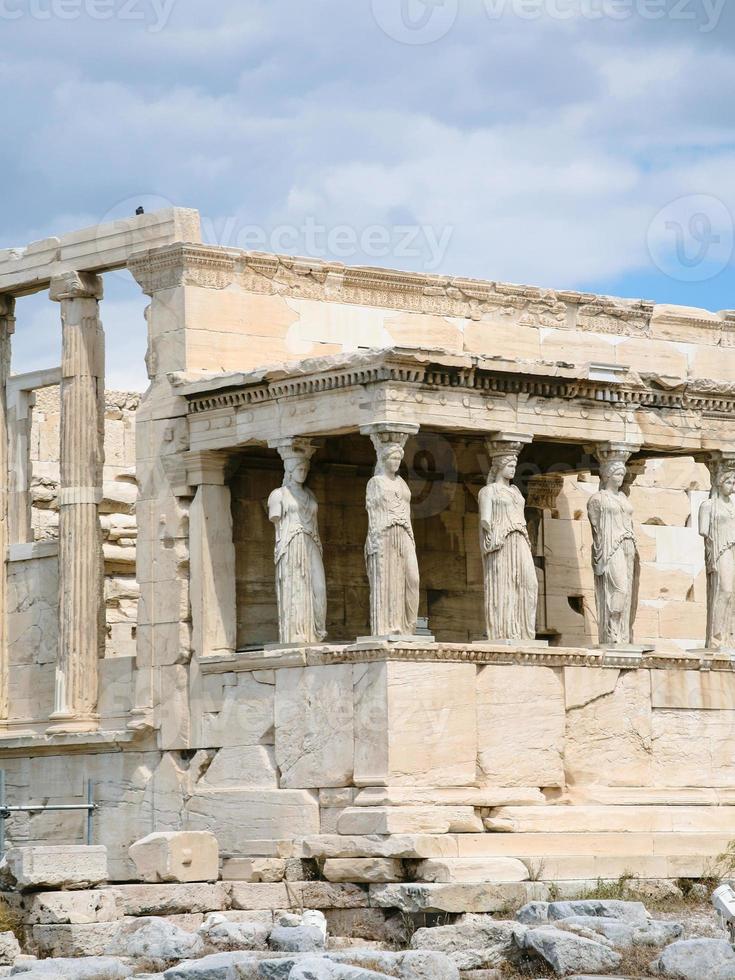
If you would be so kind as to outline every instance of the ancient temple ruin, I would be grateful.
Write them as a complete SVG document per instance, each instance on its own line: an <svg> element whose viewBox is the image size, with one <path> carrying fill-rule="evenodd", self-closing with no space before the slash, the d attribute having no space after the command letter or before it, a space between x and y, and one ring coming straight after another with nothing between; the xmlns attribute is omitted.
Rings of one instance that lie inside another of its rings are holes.
<svg viewBox="0 0 735 980"><path fill-rule="evenodd" d="M497 884L533 892L545 882L613 878L630 871L648 879L698 877L731 840L735 790L735 688L733 634L735 315L585 294L345 265L202 245L196 212L173 209L0 253L0 451L1 483L0 760L10 801L78 803L91 779L95 795L94 843L106 845L113 881L135 877L128 846L153 830L213 830L219 841L225 879L279 884L293 860L329 881L369 883L375 906L390 909L410 900L439 909L488 911L500 902ZM149 389L141 395L104 392L103 274L127 267L147 296ZM11 373L15 297L46 289L60 308L62 364L29 376ZM81 842L80 814L39 814L8 820L10 842Z"/></svg>

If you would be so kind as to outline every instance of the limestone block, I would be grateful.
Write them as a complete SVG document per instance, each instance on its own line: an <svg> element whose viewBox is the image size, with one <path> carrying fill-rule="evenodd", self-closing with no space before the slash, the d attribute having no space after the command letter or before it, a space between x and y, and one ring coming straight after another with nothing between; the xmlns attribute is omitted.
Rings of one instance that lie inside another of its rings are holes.
<svg viewBox="0 0 735 980"><path fill-rule="evenodd" d="M122 917L121 894L111 889L97 889L89 891L42 892L30 895L24 902L23 917L24 923L28 925L45 924L53 925L64 924L83 924L116 921Z"/></svg>
<svg viewBox="0 0 735 980"><path fill-rule="evenodd" d="M525 805L544 803L547 799L538 788L520 787L474 787L425 789L418 787L394 787L367 787L345 798L341 805L346 806L353 804L357 806L447 806L488 808L500 806ZM328 805L320 792L320 802L323 807Z"/></svg>
<svg viewBox="0 0 735 980"><path fill-rule="evenodd" d="M219 876L219 849L216 836L207 832L180 831L180 832L153 833L131 844L129 853L136 866L140 879L145 882L200 882L215 881Z"/></svg>
<svg viewBox="0 0 735 980"><path fill-rule="evenodd" d="M446 883L457 882L477 883L482 882L520 882L529 880L529 871L524 863L512 858L501 857L497 858L453 858L431 859L419 862L416 868L416 878L421 881Z"/></svg>
<svg viewBox="0 0 735 980"><path fill-rule="evenodd" d="M645 670L622 671L613 692L602 695L580 707L569 710L567 717L564 763L567 781L571 784L601 784L611 786L647 786L651 780L651 741L652 737L651 686L650 672Z"/></svg>
<svg viewBox="0 0 735 980"><path fill-rule="evenodd" d="M303 858L348 858L375 857L415 859L458 855L457 837L446 835L401 835L396 834L389 836L359 836L325 835L305 838L301 845Z"/></svg>
<svg viewBox="0 0 735 980"><path fill-rule="evenodd" d="M259 882L280 882L286 878L287 863L285 859L272 857L253 857L249 858L231 858L224 861L222 874L223 880L232 881Z"/></svg>
<svg viewBox="0 0 735 980"><path fill-rule="evenodd" d="M287 909L293 907L288 886L284 882L274 883L255 883L233 882L231 888L231 900L233 909L247 910L252 909Z"/></svg>
<svg viewBox="0 0 735 980"><path fill-rule="evenodd" d="M479 670L477 680L478 763L483 783L500 786L529 786L550 787L563 785L564 779L562 760L565 712L561 671L549 667L488 665Z"/></svg>
<svg viewBox="0 0 735 980"><path fill-rule="evenodd" d="M728 710L693 710L658 709L653 712L652 725L652 777L656 785L676 787L731 787L735 779L735 712Z"/></svg>
<svg viewBox="0 0 735 980"><path fill-rule="evenodd" d="M31 928L33 947L43 957L77 958L82 957L103 957L108 945L116 934L120 926L120 922L102 922L92 924L36 925ZM114 976L124 976L124 973L118 973ZM76 978L77 974L70 974ZM97 973L92 976L101 975Z"/></svg>
<svg viewBox="0 0 735 980"><path fill-rule="evenodd" d="M522 807L504 807L496 809L484 822L489 832L502 831L512 833L634 833L725 833L732 827L733 815L729 806L582 805L575 804Z"/></svg>
<svg viewBox="0 0 735 980"><path fill-rule="evenodd" d="M486 913L497 912L510 907L518 907L527 902L547 898L548 888L542 883L532 882L488 883L429 883L370 885L370 902L372 906L411 913L428 911L454 913Z"/></svg>
<svg viewBox="0 0 735 980"><path fill-rule="evenodd" d="M324 878L332 882L359 882L370 883L393 882L402 880L404 875L402 862L397 859L377 858L367 859L332 859L325 861L323 869Z"/></svg>
<svg viewBox="0 0 735 980"><path fill-rule="evenodd" d="M199 787L217 789L230 786L235 786L251 788L258 787L269 789L278 789L278 777L275 759L275 749L270 745L250 745L238 747L226 747L219 750L199 783Z"/></svg>
<svg viewBox="0 0 735 980"><path fill-rule="evenodd" d="M254 673L239 673L233 680L226 675L210 675L205 678L201 691L195 692L192 705L192 713L198 728L195 738L196 746L205 748L262 745L274 727L275 687L256 681Z"/></svg>
<svg viewBox="0 0 735 980"><path fill-rule="evenodd" d="M651 673L653 708L712 710L735 710L735 675L728 672L673 670L660 670Z"/></svg>
<svg viewBox="0 0 735 980"><path fill-rule="evenodd" d="M360 785L384 785L437 787L475 784L477 745L475 707L475 688L476 668L471 664L424 662L387 662L355 666L355 784Z"/></svg>
<svg viewBox="0 0 735 980"><path fill-rule="evenodd" d="M577 667L564 667L563 673L564 681L565 705L567 710L582 707L603 696L611 694L615 691L620 673L618 669L613 668Z"/></svg>
<svg viewBox="0 0 735 980"><path fill-rule="evenodd" d="M349 664L276 670L275 711L275 740L276 760L281 774L280 785L285 788L314 788L346 785L352 782L354 763L353 685L353 666Z"/></svg>
<svg viewBox="0 0 735 980"><path fill-rule="evenodd" d="M104 846L53 845L49 846L27 846L10 848L6 853L0 872L4 878L9 879L21 891L32 889L65 889L86 888L108 881L107 850Z"/></svg>
<svg viewBox="0 0 735 980"><path fill-rule="evenodd" d="M189 799L186 809L188 825L192 830L209 830L216 833L222 852L238 854L244 842L251 840L279 840L319 833L319 807L315 796L305 790L268 790L227 788L220 790L199 790Z"/></svg>
<svg viewBox="0 0 735 980"><path fill-rule="evenodd" d="M220 911L227 907L229 891L224 883L210 884L191 883L187 884L136 885L119 885L114 889L121 897L122 909L125 916L171 915L202 912Z"/></svg>
<svg viewBox="0 0 735 980"><path fill-rule="evenodd" d="M441 834L450 832L453 823L459 823L477 831L481 826L475 828L475 811L469 807L355 807L345 809L337 821L338 833L346 835L425 834Z"/></svg>

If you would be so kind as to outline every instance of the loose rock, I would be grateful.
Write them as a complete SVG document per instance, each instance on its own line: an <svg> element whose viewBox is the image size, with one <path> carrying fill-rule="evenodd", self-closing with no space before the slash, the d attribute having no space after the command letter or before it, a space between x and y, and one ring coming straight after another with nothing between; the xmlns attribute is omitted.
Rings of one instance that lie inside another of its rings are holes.
<svg viewBox="0 0 735 980"><path fill-rule="evenodd" d="M654 974L672 978L676 980L729 980L735 980L735 951L728 941L712 939L681 940L668 946L650 966L650 971Z"/></svg>
<svg viewBox="0 0 735 980"><path fill-rule="evenodd" d="M549 927L528 930L522 940L524 948L540 957L560 976L581 972L600 973L608 973L620 966L623 957L605 944L577 936L565 931Z"/></svg>
<svg viewBox="0 0 735 980"><path fill-rule="evenodd" d="M144 960L152 963L166 965L203 955L204 945L201 936L187 932L166 920L153 917L146 917L137 920L122 922L107 949L108 954Z"/></svg>
<svg viewBox="0 0 735 980"><path fill-rule="evenodd" d="M495 920L488 916L468 914L452 925L418 929L410 940L413 949L429 949L445 953L460 970L469 970L501 965L516 954L526 927L516 922Z"/></svg>

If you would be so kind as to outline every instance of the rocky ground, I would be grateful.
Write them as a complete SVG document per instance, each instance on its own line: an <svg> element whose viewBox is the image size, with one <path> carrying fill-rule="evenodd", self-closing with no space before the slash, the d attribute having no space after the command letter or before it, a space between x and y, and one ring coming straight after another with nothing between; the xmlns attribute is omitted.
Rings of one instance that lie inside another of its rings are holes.
<svg viewBox="0 0 735 980"><path fill-rule="evenodd" d="M648 908L643 902L604 898L529 903L507 917L468 913L447 923L417 928L407 939L409 949L391 950L383 943L329 936L322 912L282 913L273 926L213 912L196 931L189 931L163 917L145 917L121 921L102 957L37 959L22 952L13 932L0 933L0 976L20 976L25 980L111 980L133 976L142 980L439 980L516 980L522 978L572 977L583 980L601 976L627 978L658 976L684 980L735 980L735 952L704 894L683 901L652 896Z"/></svg>

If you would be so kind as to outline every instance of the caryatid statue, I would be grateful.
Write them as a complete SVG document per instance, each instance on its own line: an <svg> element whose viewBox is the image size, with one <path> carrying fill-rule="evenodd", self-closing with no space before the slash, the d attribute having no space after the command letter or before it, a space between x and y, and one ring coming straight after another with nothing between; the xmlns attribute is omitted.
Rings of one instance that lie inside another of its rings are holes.
<svg viewBox="0 0 735 980"><path fill-rule="evenodd" d="M709 464L712 480L711 497L701 505L699 512L699 532L704 537L707 580L707 649L735 651L735 501L732 496L735 491L735 457L716 453L710 459Z"/></svg>
<svg viewBox="0 0 735 980"><path fill-rule="evenodd" d="M360 432L371 437L377 456L375 473L367 485L366 502L368 517L368 533L365 548L365 557L370 589L371 632L373 636L412 635L416 633L419 604L419 571L411 517L411 491L399 473L407 438L418 431L418 425L382 423L362 428Z"/></svg>
<svg viewBox="0 0 735 980"><path fill-rule="evenodd" d="M285 645L318 643L326 638L326 586L321 543L318 526L318 506L314 493L304 485L309 473L311 457L317 449L308 439L294 438L273 443L284 463L284 477L282 486L271 493L268 502L268 513L276 532L275 554L276 582L280 643Z"/></svg>
<svg viewBox="0 0 735 980"><path fill-rule="evenodd" d="M604 444L593 449L600 463L600 489L588 500L588 514L592 529L592 552L598 625L599 643L603 646L632 644L634 622L637 609L639 572L639 560L633 521L633 509L628 496L623 490L627 473L626 464L634 448L623 444Z"/></svg>
<svg viewBox="0 0 735 980"><path fill-rule="evenodd" d="M511 484L516 472L518 456L523 444L532 441L527 435L488 440L487 447L491 462L486 486L479 492L480 547L483 560L486 628L488 640L519 641L535 639L538 596L538 579L525 518L525 501L519 489Z"/></svg>

